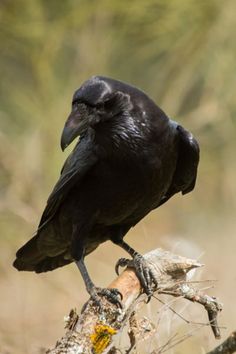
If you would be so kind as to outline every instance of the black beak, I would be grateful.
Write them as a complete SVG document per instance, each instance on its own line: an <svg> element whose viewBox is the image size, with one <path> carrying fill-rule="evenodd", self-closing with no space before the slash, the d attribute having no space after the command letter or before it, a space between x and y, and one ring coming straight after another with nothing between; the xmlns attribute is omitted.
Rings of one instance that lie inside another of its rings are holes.
<svg viewBox="0 0 236 354"><path fill-rule="evenodd" d="M74 133L73 135L73 129L72 129L68 126L65 125L65 126L62 133L61 138L61 148L63 152L67 146L73 141L75 137L73 137Z"/></svg>
<svg viewBox="0 0 236 354"><path fill-rule="evenodd" d="M64 151L66 147L70 145L74 139L83 133L87 128L87 122L84 120L78 120L78 117L74 116L74 114L71 114L65 124L61 137L61 147L62 151Z"/></svg>

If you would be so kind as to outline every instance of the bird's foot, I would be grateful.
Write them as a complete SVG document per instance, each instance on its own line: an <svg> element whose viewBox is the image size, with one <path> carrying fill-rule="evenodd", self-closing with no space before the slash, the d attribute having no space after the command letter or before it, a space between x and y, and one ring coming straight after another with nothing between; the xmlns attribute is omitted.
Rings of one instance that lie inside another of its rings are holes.
<svg viewBox="0 0 236 354"><path fill-rule="evenodd" d="M116 262L115 270L118 276L119 274L119 267L126 267L126 266L134 268L137 276L145 293L146 293L148 297L148 301L146 302L149 302L154 291L157 289L158 283L156 276L152 268L142 255L138 254L136 254L132 260L131 260L124 258L119 259L117 263Z"/></svg>
<svg viewBox="0 0 236 354"><path fill-rule="evenodd" d="M110 302L114 304L118 307L122 309L123 307L121 300L122 302L123 297L119 290L115 288L105 288L95 287L95 286L89 291L91 298L94 302L100 309L103 307L101 299L103 296Z"/></svg>

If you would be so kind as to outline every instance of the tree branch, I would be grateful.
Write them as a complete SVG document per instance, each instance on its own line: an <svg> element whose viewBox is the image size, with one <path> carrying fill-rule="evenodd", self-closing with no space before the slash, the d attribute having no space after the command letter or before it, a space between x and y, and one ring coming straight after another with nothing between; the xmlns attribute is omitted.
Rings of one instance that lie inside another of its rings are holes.
<svg viewBox="0 0 236 354"><path fill-rule="evenodd" d="M101 312L90 299L82 308L82 312L79 317L75 310L71 310L67 322L65 335L56 343L55 348L47 351L48 354L87 354L92 353L99 354L109 350L112 346L113 337L123 328L138 303L147 299L145 294L143 294L138 278L132 268L127 268L124 272L109 285L109 288L117 288L123 296L123 310L119 309L104 298L102 298L103 308ZM149 262L155 273L158 280L158 284L157 293L168 294L177 297L183 297L188 300L202 304L208 313L209 321L216 339L220 337L220 331L217 322L217 314L222 308L215 298L203 294L189 285L186 279L187 274L190 270L203 266L196 261L182 257L160 249L157 249L145 255L145 259Z"/></svg>
<svg viewBox="0 0 236 354"><path fill-rule="evenodd" d="M231 354L236 352L236 331L234 331L224 342L211 351L206 354Z"/></svg>

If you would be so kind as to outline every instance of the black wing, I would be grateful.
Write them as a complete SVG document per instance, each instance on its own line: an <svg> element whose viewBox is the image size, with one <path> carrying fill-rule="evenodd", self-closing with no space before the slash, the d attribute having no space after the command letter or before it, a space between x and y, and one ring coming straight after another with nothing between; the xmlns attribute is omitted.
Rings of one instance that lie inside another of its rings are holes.
<svg viewBox="0 0 236 354"><path fill-rule="evenodd" d="M97 155L95 154L95 150L92 138L88 133L79 142L75 147L73 151L66 160L61 172L61 175L53 190L48 199L47 204L43 213L39 224L38 231L44 227L54 216L62 202L64 200L68 193L74 185L79 183L90 169L95 165L98 159Z"/></svg>
<svg viewBox="0 0 236 354"><path fill-rule="evenodd" d="M198 143L191 133L186 130L179 124L176 128L178 133L179 141L179 145L178 158L175 172L172 181L171 185L166 194L158 205L159 206L163 204L175 194L182 191L182 194L186 194L190 192L194 189L197 176L197 171L199 160L200 151Z"/></svg>

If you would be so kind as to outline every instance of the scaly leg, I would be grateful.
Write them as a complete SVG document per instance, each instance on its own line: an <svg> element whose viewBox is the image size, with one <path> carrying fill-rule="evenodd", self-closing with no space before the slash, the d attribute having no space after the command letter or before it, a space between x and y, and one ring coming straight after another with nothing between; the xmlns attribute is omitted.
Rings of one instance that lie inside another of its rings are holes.
<svg viewBox="0 0 236 354"><path fill-rule="evenodd" d="M74 224L73 228L73 232L71 246L71 255L80 271L85 284L87 290L90 295L92 300L102 309L101 296L105 296L110 302L115 304L121 308L123 307L121 302L122 298L122 294L116 289L99 288L95 286L90 277L84 262L85 249L85 245L89 234L91 230L91 223L87 222L82 225Z"/></svg>
<svg viewBox="0 0 236 354"><path fill-rule="evenodd" d="M116 289L100 288L95 286L91 279L89 275L83 259L82 257L80 260L76 261L75 262L79 269L84 281L87 290L90 295L92 300L96 303L97 306L102 307L101 300L101 296L105 296L110 302L115 304L121 308L123 307L121 302L122 298L122 294Z"/></svg>

